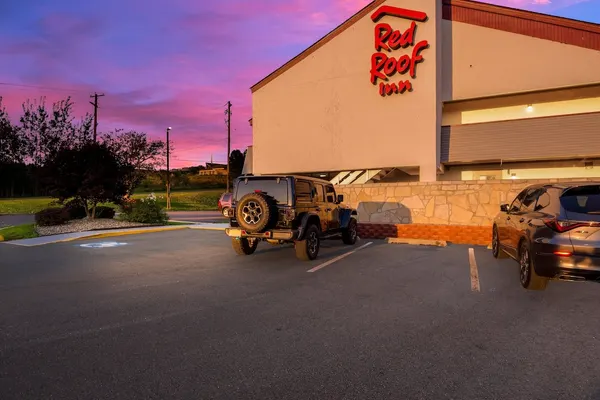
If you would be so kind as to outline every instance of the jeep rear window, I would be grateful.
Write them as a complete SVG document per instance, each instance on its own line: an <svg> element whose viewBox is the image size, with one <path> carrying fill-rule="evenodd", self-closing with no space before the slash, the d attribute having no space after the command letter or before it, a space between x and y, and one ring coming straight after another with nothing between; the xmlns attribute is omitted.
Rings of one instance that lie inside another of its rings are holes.
<svg viewBox="0 0 600 400"><path fill-rule="evenodd" d="M588 185L571 188L565 191L560 200L562 207L568 212L583 214L591 214L600 215L600 186L596 185Z"/></svg>
<svg viewBox="0 0 600 400"><path fill-rule="evenodd" d="M279 180L279 184L277 179L249 179L246 183L243 179L237 183L236 199L238 200L249 193L259 191L275 199L280 204L288 204L288 180L283 178Z"/></svg>

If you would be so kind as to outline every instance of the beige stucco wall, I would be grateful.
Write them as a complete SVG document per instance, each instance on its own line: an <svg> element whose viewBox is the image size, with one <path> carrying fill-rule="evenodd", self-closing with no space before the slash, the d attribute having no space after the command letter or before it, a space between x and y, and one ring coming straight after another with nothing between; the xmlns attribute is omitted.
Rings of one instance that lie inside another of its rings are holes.
<svg viewBox="0 0 600 400"><path fill-rule="evenodd" d="M480 97L593 83L600 82L600 52L575 46L463 23L443 20L442 24L443 40L443 91L443 101L457 100Z"/></svg>
<svg viewBox="0 0 600 400"><path fill-rule="evenodd" d="M441 58L438 37L442 31L435 26L440 24L441 1L429 0L389 0L384 4L423 11L429 15L429 21L418 24L415 43L426 39L431 46L421 53L425 60L417 66L417 79L396 74L389 82L397 82L402 79L409 79L413 82L414 92L381 97L377 87L370 82L371 55L375 52L374 39L374 24L368 15L309 56L253 94L253 132L254 174L346 170L419 165L422 179L435 181L439 158L438 149L441 115L441 66L438 62ZM410 27L411 21L387 16L378 22L387 22L395 29L403 31ZM410 47L388 53L397 58L412 51Z"/></svg>

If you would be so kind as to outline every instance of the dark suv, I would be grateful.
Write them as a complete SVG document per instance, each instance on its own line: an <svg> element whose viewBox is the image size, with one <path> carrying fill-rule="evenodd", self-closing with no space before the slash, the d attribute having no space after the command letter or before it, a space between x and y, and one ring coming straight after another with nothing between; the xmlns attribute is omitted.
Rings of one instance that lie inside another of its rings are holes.
<svg viewBox="0 0 600 400"><path fill-rule="evenodd" d="M508 255L520 263L520 283L525 288L535 290L544 290L549 280L580 281L600 281L600 182L566 183L544 184L529 186L519 193L511 204L503 204L493 223L492 242L493 255L497 258Z"/></svg>
<svg viewBox="0 0 600 400"><path fill-rule="evenodd" d="M226 234L231 237L234 250L241 255L249 255L254 253L260 240L275 244L294 243L296 254L299 259L307 261L316 259L323 239L341 238L345 244L354 245L357 240L357 211L342 205L343 195L336 195L334 186L329 181L308 177L289 175L267 175L263 176L243 176L235 180L233 193L232 206L229 210L230 228L226 229Z"/></svg>

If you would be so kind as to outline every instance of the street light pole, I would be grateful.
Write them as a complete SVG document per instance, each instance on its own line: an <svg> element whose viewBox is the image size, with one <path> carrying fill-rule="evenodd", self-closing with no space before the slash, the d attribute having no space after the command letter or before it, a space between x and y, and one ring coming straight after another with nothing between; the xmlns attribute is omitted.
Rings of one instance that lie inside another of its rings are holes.
<svg viewBox="0 0 600 400"><path fill-rule="evenodd" d="M171 210L170 186L170 148L169 135L171 128L172 127L168 127L166 132L167 148L167 162L166 166L167 170L167 202L167 210Z"/></svg>
<svg viewBox="0 0 600 400"><path fill-rule="evenodd" d="M229 102L228 100L226 113L227 117L226 121L228 133L227 156L227 187L226 191L229 192L230 190L230 179L231 175L230 170L231 143L231 109L232 105L230 100Z"/></svg>

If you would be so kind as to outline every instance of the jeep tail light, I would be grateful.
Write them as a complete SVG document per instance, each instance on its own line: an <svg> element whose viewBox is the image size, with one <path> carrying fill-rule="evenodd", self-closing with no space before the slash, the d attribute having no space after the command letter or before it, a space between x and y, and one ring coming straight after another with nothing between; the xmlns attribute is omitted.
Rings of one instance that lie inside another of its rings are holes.
<svg viewBox="0 0 600 400"><path fill-rule="evenodd" d="M291 221L295 219L296 215L295 210L292 208L286 208L283 213L286 220Z"/></svg>
<svg viewBox="0 0 600 400"><path fill-rule="evenodd" d="M586 226L590 226L590 223L583 222L577 221L561 220L553 218L543 220L544 224L556 232L561 233L569 231L578 227Z"/></svg>

